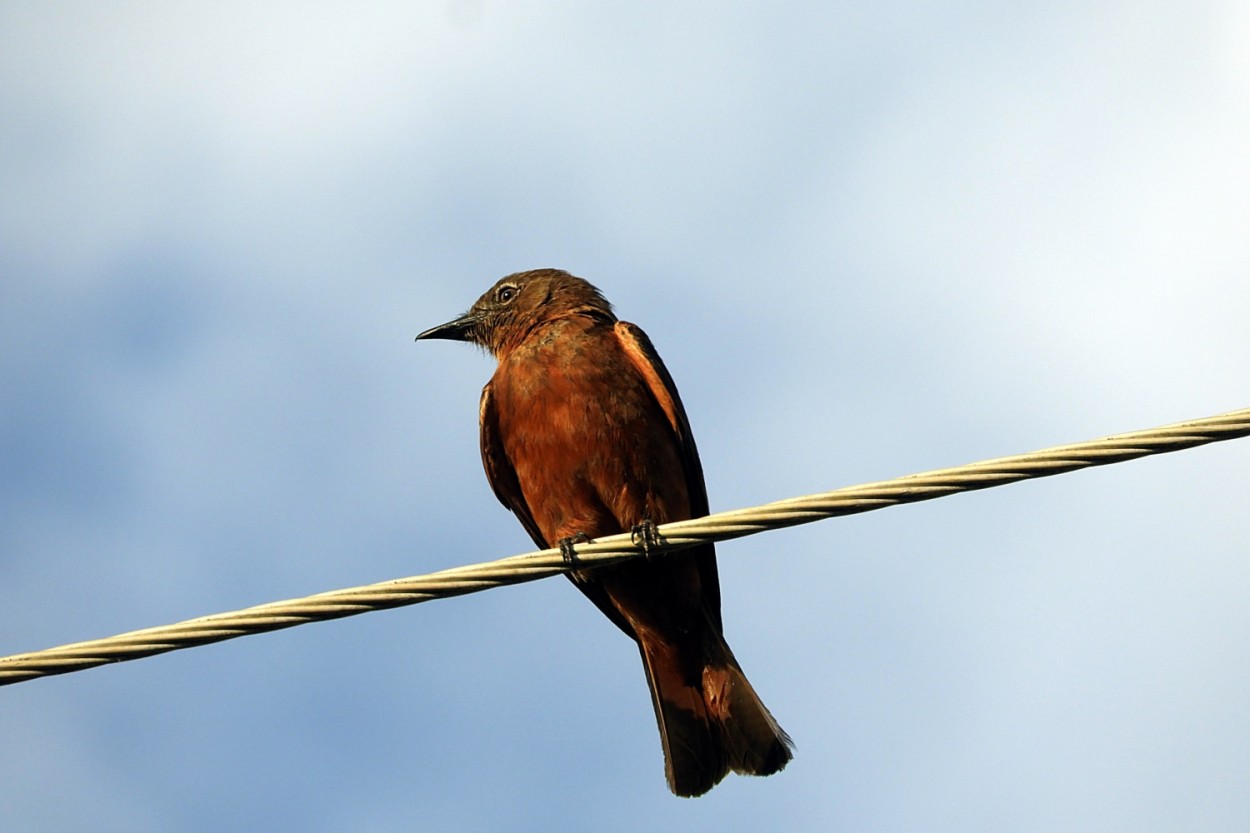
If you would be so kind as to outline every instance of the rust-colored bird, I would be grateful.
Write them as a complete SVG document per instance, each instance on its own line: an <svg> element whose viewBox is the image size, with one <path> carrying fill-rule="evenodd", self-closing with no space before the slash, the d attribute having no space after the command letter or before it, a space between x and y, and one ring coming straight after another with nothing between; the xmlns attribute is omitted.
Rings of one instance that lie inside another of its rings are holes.
<svg viewBox="0 0 1250 833"><path fill-rule="evenodd" d="M674 383L647 336L635 325L618 320L596 287L563 271L544 268L503 277L461 317L422 333L416 338L467 341L489 349L499 365L482 393L480 408L481 453L487 476L496 495L518 518L539 548L559 547L569 554L572 542L634 530L650 541L656 524L706 515L708 504L699 456ZM695 796L707 792L730 771L764 776L780 771L792 757L790 741L751 687L722 635L718 576L713 545L597 569L570 572L570 578L614 623L637 642L647 674L664 751L669 788L679 796Z"/></svg>

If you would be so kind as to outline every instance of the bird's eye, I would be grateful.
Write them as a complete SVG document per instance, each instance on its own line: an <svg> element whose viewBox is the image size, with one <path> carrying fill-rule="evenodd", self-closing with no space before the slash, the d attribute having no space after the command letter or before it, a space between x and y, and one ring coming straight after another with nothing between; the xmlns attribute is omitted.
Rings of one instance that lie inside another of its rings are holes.
<svg viewBox="0 0 1250 833"><path fill-rule="evenodd" d="M512 285L506 285L499 287L496 293L496 298L499 303L504 304L508 303L513 300L517 293L517 288Z"/></svg>

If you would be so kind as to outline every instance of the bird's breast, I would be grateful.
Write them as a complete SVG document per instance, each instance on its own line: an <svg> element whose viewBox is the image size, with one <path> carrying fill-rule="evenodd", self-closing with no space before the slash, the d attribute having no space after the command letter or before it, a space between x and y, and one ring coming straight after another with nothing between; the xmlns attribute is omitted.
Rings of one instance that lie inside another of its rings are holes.
<svg viewBox="0 0 1250 833"><path fill-rule="evenodd" d="M537 338L519 346L502 360L490 385L504 452L516 473L532 515L551 541L581 532L593 537L627 530L647 517L657 523L690 516L686 480L672 428L641 377L610 333L608 338Z"/></svg>

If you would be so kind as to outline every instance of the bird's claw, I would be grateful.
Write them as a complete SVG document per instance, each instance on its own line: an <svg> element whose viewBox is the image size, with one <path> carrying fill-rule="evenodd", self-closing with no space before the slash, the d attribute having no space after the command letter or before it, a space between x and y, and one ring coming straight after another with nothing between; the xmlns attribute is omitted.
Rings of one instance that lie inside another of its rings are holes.
<svg viewBox="0 0 1250 833"><path fill-rule="evenodd" d="M558 541L558 545L564 562L568 567L575 567L578 561L574 547L575 544L582 543L590 543L591 539L584 533L579 532L573 535L563 538Z"/></svg>
<svg viewBox="0 0 1250 833"><path fill-rule="evenodd" d="M650 559L652 555L652 549L661 547L663 543L656 524L649 519L643 519L641 522L631 527L631 543L642 548L645 558Z"/></svg>

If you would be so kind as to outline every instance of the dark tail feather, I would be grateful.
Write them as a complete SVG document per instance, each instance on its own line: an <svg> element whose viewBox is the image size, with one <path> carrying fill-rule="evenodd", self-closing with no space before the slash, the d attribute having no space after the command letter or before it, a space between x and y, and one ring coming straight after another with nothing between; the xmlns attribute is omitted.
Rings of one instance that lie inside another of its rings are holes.
<svg viewBox="0 0 1250 833"><path fill-rule="evenodd" d="M701 673L688 673L689 664L672 645L646 640L639 643L652 695L665 758L666 776L670 789L679 796L693 797L706 793L731 770L741 774L770 775L781 770L792 759L791 741L762 703L719 634L713 632Z"/></svg>
<svg viewBox="0 0 1250 833"><path fill-rule="evenodd" d="M704 694L708 709L720 730L729 768L740 774L766 776L781 771L792 758L792 741L769 712L731 656L731 664L720 668L710 666L705 668L703 676Z"/></svg>
<svg viewBox="0 0 1250 833"><path fill-rule="evenodd" d="M691 797L704 794L722 779L730 769L718 728L712 724L700 686L688 682L677 653L673 646L648 640L638 640L651 692L664 754L666 779L672 792L680 796Z"/></svg>

